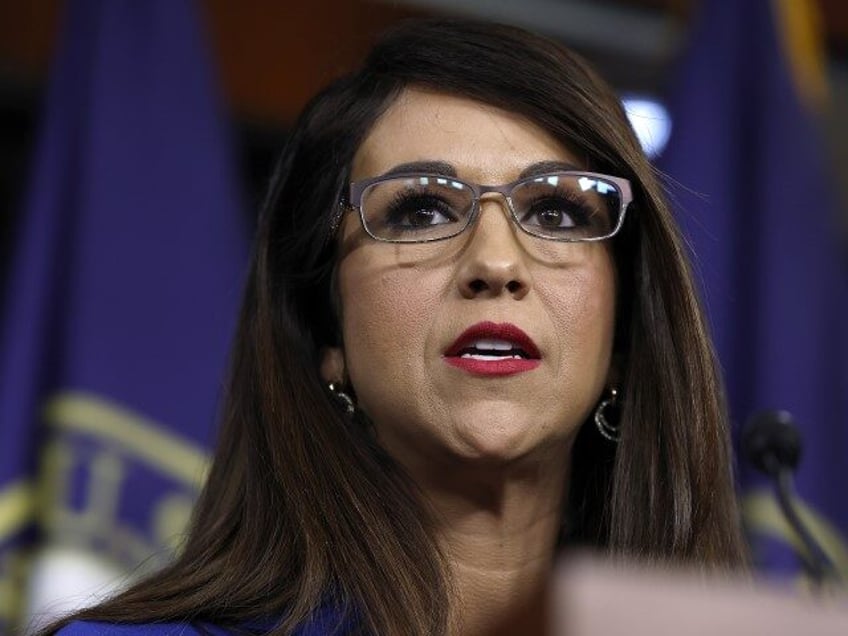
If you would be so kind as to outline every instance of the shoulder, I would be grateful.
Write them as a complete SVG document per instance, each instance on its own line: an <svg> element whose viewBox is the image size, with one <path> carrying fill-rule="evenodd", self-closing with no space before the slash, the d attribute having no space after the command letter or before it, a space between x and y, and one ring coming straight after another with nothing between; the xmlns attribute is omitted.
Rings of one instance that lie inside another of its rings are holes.
<svg viewBox="0 0 848 636"><path fill-rule="evenodd" d="M136 624L81 621L74 621L56 632L56 636L228 636L234 633L226 629L205 623L176 622L164 623L140 623Z"/></svg>

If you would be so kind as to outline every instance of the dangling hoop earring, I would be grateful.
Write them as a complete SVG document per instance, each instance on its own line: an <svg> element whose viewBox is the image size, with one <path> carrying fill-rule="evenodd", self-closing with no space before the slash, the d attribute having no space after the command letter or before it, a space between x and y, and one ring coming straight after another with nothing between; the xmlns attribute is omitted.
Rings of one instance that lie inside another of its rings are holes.
<svg viewBox="0 0 848 636"><path fill-rule="evenodd" d="M618 391L615 387L610 390L610 397L600 402L594 413L594 421L599 432L603 437L612 442L617 443L620 439L620 425L612 425L607 421L605 412L608 407L612 406L614 407L618 405Z"/></svg>
<svg viewBox="0 0 848 636"><path fill-rule="evenodd" d="M339 383L332 382L328 384L328 388L336 400L343 409L347 417L352 417L355 412L355 404L352 398L344 391Z"/></svg>

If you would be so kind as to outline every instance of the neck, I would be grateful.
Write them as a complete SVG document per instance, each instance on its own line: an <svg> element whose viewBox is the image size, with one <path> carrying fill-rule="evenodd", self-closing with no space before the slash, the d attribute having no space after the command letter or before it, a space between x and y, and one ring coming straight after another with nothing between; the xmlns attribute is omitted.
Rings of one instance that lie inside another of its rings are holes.
<svg viewBox="0 0 848 636"><path fill-rule="evenodd" d="M454 594L452 612L457 633L489 635L514 633L533 634L543 633L545 587L553 562L557 538L560 531L568 474L569 449L558 447L540 455L504 464L483 466L461 462L454 466L441 465L413 475L427 496L435 512L438 538L449 564Z"/></svg>

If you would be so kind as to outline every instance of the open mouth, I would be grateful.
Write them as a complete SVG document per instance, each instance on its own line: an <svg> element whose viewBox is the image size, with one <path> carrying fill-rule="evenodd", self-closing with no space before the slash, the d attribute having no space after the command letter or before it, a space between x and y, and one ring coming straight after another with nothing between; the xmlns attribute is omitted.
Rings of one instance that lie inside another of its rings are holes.
<svg viewBox="0 0 848 636"><path fill-rule="evenodd" d="M445 352L445 361L453 366L477 375L509 375L533 369L540 364L541 354L532 339L518 327L508 323L481 322L466 329Z"/></svg>
<svg viewBox="0 0 848 636"><path fill-rule="evenodd" d="M459 358L482 360L525 359L531 359L531 356L522 348L509 341L492 339L478 339L469 346L462 348L458 354Z"/></svg>

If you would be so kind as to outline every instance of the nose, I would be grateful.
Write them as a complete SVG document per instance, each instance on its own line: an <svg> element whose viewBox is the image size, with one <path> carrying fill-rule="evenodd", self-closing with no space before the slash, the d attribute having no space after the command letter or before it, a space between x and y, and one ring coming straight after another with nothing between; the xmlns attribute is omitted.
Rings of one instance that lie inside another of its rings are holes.
<svg viewBox="0 0 848 636"><path fill-rule="evenodd" d="M465 298L496 297L505 293L516 299L522 299L530 290L530 278L526 262L526 255L516 235L517 228L512 220L505 200L487 200L480 203L481 208L473 227L469 228L471 235L461 254L457 271L457 280L460 292Z"/></svg>

